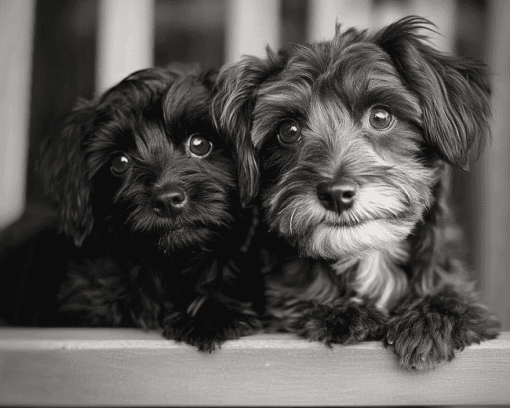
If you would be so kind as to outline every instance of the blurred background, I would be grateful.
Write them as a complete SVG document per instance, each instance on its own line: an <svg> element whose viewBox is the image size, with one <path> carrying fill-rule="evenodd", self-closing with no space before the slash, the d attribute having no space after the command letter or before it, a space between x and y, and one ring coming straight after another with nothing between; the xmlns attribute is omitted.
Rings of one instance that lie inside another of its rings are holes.
<svg viewBox="0 0 510 408"><path fill-rule="evenodd" d="M508 217L510 202L510 2L506 0L0 0L0 230L22 215L37 222L37 214L44 213L47 203L35 169L40 143L49 133L56 120L72 108L78 97L89 97L110 87L134 70L174 62L197 62L206 67L218 67L227 62L235 61L243 54L263 55L266 44L275 49L286 43L328 39L332 37L336 20L344 25L375 30L409 14L415 14L431 19L438 27L440 34L431 38L432 43L444 51L485 61L490 68L494 90L492 106L494 115L492 143L467 173L455 171L453 176L452 200L457 218L465 231L470 265L483 299L502 319L506 330L510 330L510 222Z"/></svg>

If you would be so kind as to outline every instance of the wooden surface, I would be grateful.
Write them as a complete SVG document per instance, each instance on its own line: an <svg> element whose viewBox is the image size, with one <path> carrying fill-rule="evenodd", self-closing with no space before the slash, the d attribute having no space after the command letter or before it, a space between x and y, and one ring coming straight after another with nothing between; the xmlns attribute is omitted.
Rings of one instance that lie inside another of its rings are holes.
<svg viewBox="0 0 510 408"><path fill-rule="evenodd" d="M210 354L198 352L194 348L162 339L158 333L134 330L88 329L4 329L0 330L0 405L137 405L357 405L510 404L510 332L503 333L498 339L467 348L453 362L425 372L408 371L398 367L394 355L379 343L371 342L353 346L335 346L331 351L319 343L311 343L286 334L271 335L261 334L226 343L222 349Z"/></svg>

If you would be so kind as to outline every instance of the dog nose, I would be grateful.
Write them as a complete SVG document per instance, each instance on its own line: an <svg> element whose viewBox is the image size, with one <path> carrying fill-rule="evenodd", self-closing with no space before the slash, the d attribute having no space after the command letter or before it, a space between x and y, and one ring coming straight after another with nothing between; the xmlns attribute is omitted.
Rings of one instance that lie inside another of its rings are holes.
<svg viewBox="0 0 510 408"><path fill-rule="evenodd" d="M329 210L339 213L352 207L357 190L356 184L352 182L343 180L336 181L333 181L321 183L317 188L317 192L319 199L324 207Z"/></svg>
<svg viewBox="0 0 510 408"><path fill-rule="evenodd" d="M188 201L186 192L181 188L177 186L169 186L156 190L151 197L151 205L157 215L165 218L174 217L180 214Z"/></svg>

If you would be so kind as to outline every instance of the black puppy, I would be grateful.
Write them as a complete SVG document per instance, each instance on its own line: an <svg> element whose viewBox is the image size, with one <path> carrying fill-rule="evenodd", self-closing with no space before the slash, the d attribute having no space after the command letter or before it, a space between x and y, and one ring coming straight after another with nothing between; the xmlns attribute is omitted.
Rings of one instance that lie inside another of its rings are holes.
<svg viewBox="0 0 510 408"><path fill-rule="evenodd" d="M240 209L233 161L228 147L212 126L209 110L216 73L173 66L137 71L94 101L82 101L68 116L58 137L51 140L44 149L40 167L48 190L58 203L59 213L58 222L19 242L3 243L1 273L7 282L2 300L3 318L12 324L82 326L134 326L149 329L163 328L165 336L210 351L223 342L255 331L260 326L249 295L254 286L249 252L253 217ZM18 234L15 225L2 235L6 238Z"/></svg>

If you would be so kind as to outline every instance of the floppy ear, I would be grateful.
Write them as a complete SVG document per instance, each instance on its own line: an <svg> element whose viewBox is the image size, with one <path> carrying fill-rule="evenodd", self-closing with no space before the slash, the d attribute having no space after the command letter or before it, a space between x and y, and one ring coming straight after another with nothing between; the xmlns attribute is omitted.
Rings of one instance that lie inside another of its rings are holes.
<svg viewBox="0 0 510 408"><path fill-rule="evenodd" d="M260 172L258 158L251 137L252 115L256 100L257 89L266 79L280 71L282 62L280 56L273 52L268 47L266 59L246 55L240 62L223 67L217 78L216 91L212 106L214 122L219 132L225 135L234 149L237 162L239 188L241 203L245 208L257 196L260 180Z"/></svg>
<svg viewBox="0 0 510 408"><path fill-rule="evenodd" d="M45 190L48 195L57 201L59 207L61 228L64 233L73 239L76 246L80 247L87 235L91 232L93 224L93 218L90 195L89 177L84 159L82 144L93 123L94 116L94 109L90 102L80 102L78 106L64 119L61 129L57 136L47 141L42 147L42 155L38 170L42 173Z"/></svg>
<svg viewBox="0 0 510 408"><path fill-rule="evenodd" d="M429 21L419 17L411 16L403 19L382 30L374 36L374 41L388 53L399 73L410 90L419 97L423 113L423 129L426 140L443 160L454 166L464 170L468 168L468 154L473 145L480 151L489 135L490 100L490 86L485 64L442 54L427 44L425 35L419 34L420 29L429 29L433 24Z"/></svg>

